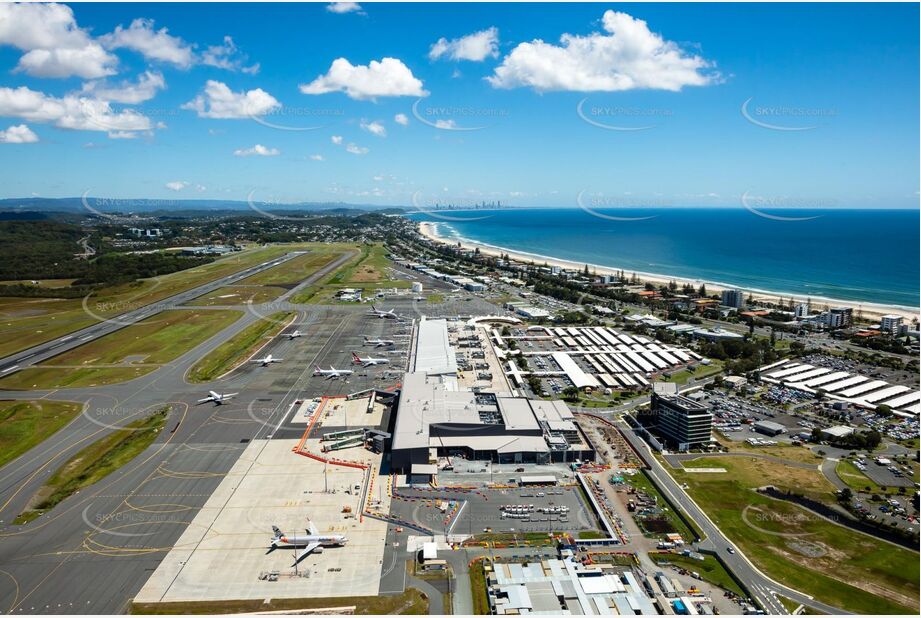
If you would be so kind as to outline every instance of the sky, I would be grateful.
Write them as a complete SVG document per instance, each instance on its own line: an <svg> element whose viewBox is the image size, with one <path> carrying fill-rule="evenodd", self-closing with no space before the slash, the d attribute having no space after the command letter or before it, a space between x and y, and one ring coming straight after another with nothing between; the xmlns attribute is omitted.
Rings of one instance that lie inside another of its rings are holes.
<svg viewBox="0 0 921 618"><path fill-rule="evenodd" d="M917 208L919 179L919 45L917 4L446 4L365 4L142 4L0 5L0 197L72 197L86 194L111 198L256 200L267 202L334 202L425 207L437 204L471 205L495 202L513 206L738 206L741 200L759 200L759 206Z"/></svg>

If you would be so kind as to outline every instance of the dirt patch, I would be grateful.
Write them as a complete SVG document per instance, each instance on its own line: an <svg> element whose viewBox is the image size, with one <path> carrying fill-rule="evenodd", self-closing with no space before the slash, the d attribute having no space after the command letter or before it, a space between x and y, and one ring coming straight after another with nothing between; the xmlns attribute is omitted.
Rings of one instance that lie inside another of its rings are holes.
<svg viewBox="0 0 921 618"><path fill-rule="evenodd" d="M787 547L809 558L817 559L826 555L826 550L820 545L803 540L799 539L795 540L787 540L786 543Z"/></svg>

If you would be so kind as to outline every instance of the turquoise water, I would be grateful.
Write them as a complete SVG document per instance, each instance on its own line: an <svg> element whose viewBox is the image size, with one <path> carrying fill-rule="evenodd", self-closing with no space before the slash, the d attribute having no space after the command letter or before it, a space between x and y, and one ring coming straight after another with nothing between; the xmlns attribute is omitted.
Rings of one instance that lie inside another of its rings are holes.
<svg viewBox="0 0 921 618"><path fill-rule="evenodd" d="M638 272L694 279L764 291L917 308L919 304L919 212L915 210L872 210L840 209L767 211L767 218L745 209L663 208L594 210L568 209L514 209L415 213L408 216L411 220L437 222L437 234L522 252ZM770 215L804 220L777 220ZM614 220L609 217L635 218L643 220Z"/></svg>

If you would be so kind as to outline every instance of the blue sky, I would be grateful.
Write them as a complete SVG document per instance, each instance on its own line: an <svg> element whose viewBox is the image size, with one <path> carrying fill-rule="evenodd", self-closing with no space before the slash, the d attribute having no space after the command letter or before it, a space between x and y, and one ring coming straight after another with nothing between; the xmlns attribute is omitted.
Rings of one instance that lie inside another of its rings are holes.
<svg viewBox="0 0 921 618"><path fill-rule="evenodd" d="M521 206L632 205L739 206L740 195L788 206L918 207L918 6L909 4L689 5L620 4L398 5L363 3L359 10L332 12L325 4L275 5L78 4L8 13L0 21L0 155L3 197L90 195L129 198L347 202L400 205L492 201Z"/></svg>

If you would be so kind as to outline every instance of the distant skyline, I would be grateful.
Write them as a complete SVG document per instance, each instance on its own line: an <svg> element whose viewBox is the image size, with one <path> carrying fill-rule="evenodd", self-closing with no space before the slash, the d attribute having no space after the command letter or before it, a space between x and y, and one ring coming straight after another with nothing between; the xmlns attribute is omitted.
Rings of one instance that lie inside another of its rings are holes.
<svg viewBox="0 0 921 618"><path fill-rule="evenodd" d="M674 5L625 3L469 5L343 3L250 5L78 4L0 6L0 164L3 170L2 198L91 196L131 199L211 199L278 203L327 202L421 207L499 202L515 207L741 207L746 200L759 207L918 208L919 175L918 4L748 4Z"/></svg>

